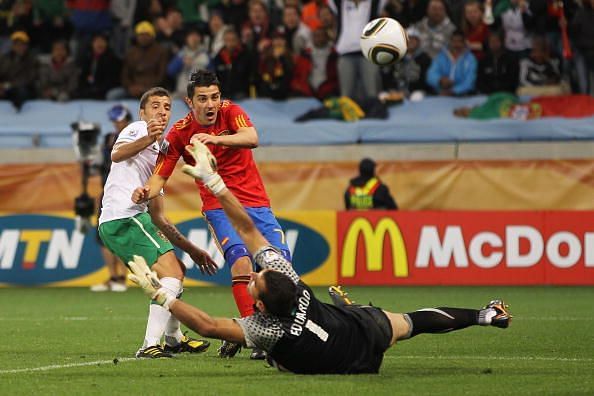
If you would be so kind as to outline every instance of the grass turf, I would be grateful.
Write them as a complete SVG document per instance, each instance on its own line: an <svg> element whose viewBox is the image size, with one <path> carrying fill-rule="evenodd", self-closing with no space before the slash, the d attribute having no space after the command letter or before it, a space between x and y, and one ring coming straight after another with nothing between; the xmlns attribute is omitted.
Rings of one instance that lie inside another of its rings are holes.
<svg viewBox="0 0 594 396"><path fill-rule="evenodd" d="M475 327L444 335L422 335L400 343L387 352L379 375L341 376L297 376L278 372L260 361L250 361L246 350L233 359L223 360L215 356L219 341L213 340L207 353L155 361L130 359L143 339L148 302L137 288L125 293L92 293L85 289L40 289L32 288L0 289L0 332L4 341L0 344L0 389L2 394L154 394L302 394L306 392L325 395L334 394L514 394L594 394L594 288L532 287L361 287L349 289L350 294L357 302L373 304L397 312L407 312L418 308L439 306L480 307L492 298L501 296L508 302L515 317L509 329ZM193 288L185 292L184 299L216 316L234 316L236 312L229 288ZM321 300L329 301L324 288L314 289Z"/></svg>

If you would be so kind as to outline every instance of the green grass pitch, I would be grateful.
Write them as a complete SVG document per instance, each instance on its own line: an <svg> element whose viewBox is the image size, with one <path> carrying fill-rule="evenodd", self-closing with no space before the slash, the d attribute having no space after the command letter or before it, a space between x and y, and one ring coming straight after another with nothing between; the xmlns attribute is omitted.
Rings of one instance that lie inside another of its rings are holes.
<svg viewBox="0 0 594 396"><path fill-rule="evenodd" d="M594 288L535 287L360 287L349 289L350 295L358 302L374 304L393 311L404 312L424 307L445 306L480 307L492 298L501 296L508 302L515 317L509 329L475 327L444 335L423 335L398 344L387 352L379 375L341 376L299 376L281 373L261 362L250 361L246 350L233 359L224 360L215 356L219 341L212 340L211 348L204 354L178 357L174 359L153 361L130 359L143 339L148 301L137 288L125 293L92 293L85 289L56 289L28 288L0 289L0 394L12 395L19 394L145 394L164 395L175 394L324 395L338 394L377 395L420 395L543 394L594 395ZM192 288L185 291L184 299L216 316L232 316L236 314L230 288ZM329 302L324 288L315 288L317 297Z"/></svg>

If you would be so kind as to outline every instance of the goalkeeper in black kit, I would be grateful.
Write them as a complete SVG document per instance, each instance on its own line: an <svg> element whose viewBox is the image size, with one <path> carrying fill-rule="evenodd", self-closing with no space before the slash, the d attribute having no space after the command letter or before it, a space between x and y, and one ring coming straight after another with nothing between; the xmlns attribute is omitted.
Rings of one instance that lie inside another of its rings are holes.
<svg viewBox="0 0 594 396"><path fill-rule="evenodd" d="M199 142L186 147L195 159L195 166L185 165L183 171L206 185L218 199L239 235L262 270L252 274L248 289L254 300L257 312L246 318L213 318L205 312L178 299L161 287L157 278L146 265L140 256L128 264L133 273L129 278L140 285L153 300L167 309L186 326L203 336L239 343L249 348L259 348L266 351L270 364L284 371L303 374L340 374L377 373L382 363L384 352L398 341L408 339L423 333L443 333L477 325L507 328L512 320L504 301L494 300L481 310L443 307L422 309L407 313L393 313L377 307L353 304L339 287L331 287L329 291L334 304L323 303L316 298L311 288L304 283L293 269L291 263L262 236L242 207L216 172L216 162L206 146Z"/></svg>

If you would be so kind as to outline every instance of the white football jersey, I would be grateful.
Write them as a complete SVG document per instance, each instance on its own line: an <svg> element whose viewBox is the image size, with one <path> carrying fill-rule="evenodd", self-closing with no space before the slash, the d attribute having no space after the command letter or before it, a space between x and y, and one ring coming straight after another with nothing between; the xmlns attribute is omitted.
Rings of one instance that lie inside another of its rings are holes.
<svg viewBox="0 0 594 396"><path fill-rule="evenodd" d="M133 191L138 187L144 186L154 171L159 150L159 142L155 142L136 155L124 161L117 163L113 162L104 189L101 214L99 220L99 224L116 219L128 218L147 211L148 203L134 204L131 199ZM148 135L147 124L144 120L132 123L120 132L115 144L132 142Z"/></svg>

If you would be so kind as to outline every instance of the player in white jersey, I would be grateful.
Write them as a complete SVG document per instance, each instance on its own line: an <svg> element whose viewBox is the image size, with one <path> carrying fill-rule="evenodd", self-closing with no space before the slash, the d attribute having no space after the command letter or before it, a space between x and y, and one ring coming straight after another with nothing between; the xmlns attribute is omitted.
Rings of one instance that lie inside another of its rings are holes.
<svg viewBox="0 0 594 396"><path fill-rule="evenodd" d="M175 226L165 217L162 194L149 203L134 204L130 198L136 186L146 184L154 169L159 150L167 150L167 146L163 144L162 135L169 121L171 113L171 96L165 88L155 87L147 91L141 98L139 111L140 121L129 124L119 135L111 153L112 165L104 190L101 215L99 219L99 234L106 247L126 263L131 260L134 254L141 255L159 276L164 287L173 297L180 296L183 289L182 284L185 273L185 266L175 256L172 244L187 252L204 273L213 274L217 267L208 254L193 244L179 232ZM156 304L151 303L144 342L136 354L138 358L157 358L172 357L172 353L205 351L209 345L208 341L195 340L183 335L180 329L180 322L167 310ZM161 339L165 334L165 345L161 346Z"/></svg>

